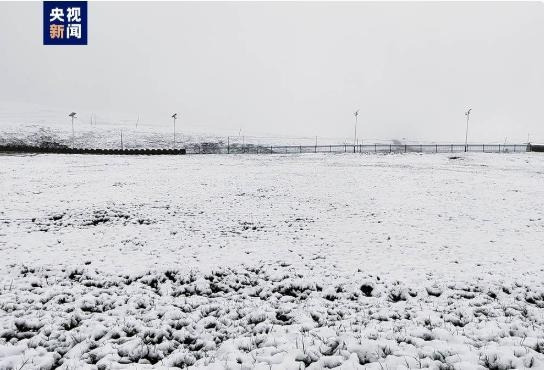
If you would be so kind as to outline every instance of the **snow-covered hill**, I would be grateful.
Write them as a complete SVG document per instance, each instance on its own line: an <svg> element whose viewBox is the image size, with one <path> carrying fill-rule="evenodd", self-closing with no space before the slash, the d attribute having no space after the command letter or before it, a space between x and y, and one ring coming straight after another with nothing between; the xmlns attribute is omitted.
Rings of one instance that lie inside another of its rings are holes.
<svg viewBox="0 0 544 370"><path fill-rule="evenodd" d="M152 148L171 148L174 144L174 136L173 123L169 115L165 115L165 119L160 122L151 121L137 115L130 117L126 115L110 113L99 113L87 111L78 111L74 124L74 146L85 148ZM69 111L27 103L0 101L0 144L16 143L34 145L53 142L63 145L72 145L72 129ZM196 144L211 143L223 145L229 144L234 145L315 145L315 137L284 137L256 133L228 132L217 132L189 124L180 119L177 123L176 130L176 147L190 147ZM347 139L337 138L319 138L319 145L342 144Z"/></svg>

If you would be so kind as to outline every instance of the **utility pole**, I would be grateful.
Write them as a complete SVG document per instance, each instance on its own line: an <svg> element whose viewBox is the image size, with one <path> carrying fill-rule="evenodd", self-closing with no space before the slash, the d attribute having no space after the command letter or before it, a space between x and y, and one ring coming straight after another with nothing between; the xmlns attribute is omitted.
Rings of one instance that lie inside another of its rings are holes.
<svg viewBox="0 0 544 370"><path fill-rule="evenodd" d="M355 119L354 136L354 146L357 145L357 128L358 120L359 110L358 110L354 112Z"/></svg>
<svg viewBox="0 0 544 370"><path fill-rule="evenodd" d="M176 125L177 113L175 113L171 116L173 119L173 129L174 127L173 134L173 148L176 149Z"/></svg>
<svg viewBox="0 0 544 370"><path fill-rule="evenodd" d="M468 147L467 145L468 135L469 119L471 111L471 108L470 108L465 112L466 120L466 127L465 144L465 152L467 152Z"/></svg>
<svg viewBox="0 0 544 370"><path fill-rule="evenodd" d="M123 139L123 133L122 128L120 132L121 142L121 150L124 150Z"/></svg>
<svg viewBox="0 0 544 370"><path fill-rule="evenodd" d="M74 121L75 116L76 118L76 112L72 112L67 116L71 117L72 131L72 148L76 147L75 146L74 142L75 140Z"/></svg>

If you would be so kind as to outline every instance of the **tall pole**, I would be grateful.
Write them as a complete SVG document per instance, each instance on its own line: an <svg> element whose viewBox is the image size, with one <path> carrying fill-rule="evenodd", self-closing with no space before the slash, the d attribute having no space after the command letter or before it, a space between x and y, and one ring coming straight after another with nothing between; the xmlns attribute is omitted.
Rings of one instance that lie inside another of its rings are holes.
<svg viewBox="0 0 544 370"><path fill-rule="evenodd" d="M76 112L72 112L67 116L71 117L72 131L72 148L76 147L75 146L75 138L74 123L74 119L76 115Z"/></svg>
<svg viewBox="0 0 544 370"><path fill-rule="evenodd" d="M354 136L354 146L357 145L357 128L358 120L359 110L358 110L354 112L355 119Z"/></svg>
<svg viewBox="0 0 544 370"><path fill-rule="evenodd" d="M471 111L471 108L470 108L465 112L466 120L466 127L465 144L465 151L466 153L468 148L467 144L468 140L468 135L469 119Z"/></svg>
<svg viewBox="0 0 544 370"><path fill-rule="evenodd" d="M173 148L176 149L176 125L177 113L175 113L172 115L173 121Z"/></svg>
<svg viewBox="0 0 544 370"><path fill-rule="evenodd" d="M71 117L72 131L72 148L76 147L75 146L74 142L75 140L74 123L74 116Z"/></svg>

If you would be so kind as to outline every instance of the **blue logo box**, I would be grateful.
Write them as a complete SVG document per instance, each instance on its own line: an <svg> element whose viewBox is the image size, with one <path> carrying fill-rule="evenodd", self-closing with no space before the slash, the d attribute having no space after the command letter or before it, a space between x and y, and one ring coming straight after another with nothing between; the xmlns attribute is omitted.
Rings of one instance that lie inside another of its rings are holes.
<svg viewBox="0 0 544 370"><path fill-rule="evenodd" d="M87 45L87 1L43 1L43 45Z"/></svg>

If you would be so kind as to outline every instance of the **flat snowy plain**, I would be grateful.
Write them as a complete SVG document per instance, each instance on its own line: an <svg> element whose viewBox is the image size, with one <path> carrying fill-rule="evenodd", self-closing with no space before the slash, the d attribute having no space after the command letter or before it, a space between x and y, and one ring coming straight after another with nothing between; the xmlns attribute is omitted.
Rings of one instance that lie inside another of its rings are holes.
<svg viewBox="0 0 544 370"><path fill-rule="evenodd" d="M0 369L95 369L193 367L248 369L342 368L347 369L487 369L544 368L544 157L537 153L505 154L456 154L336 155L126 156L1 155L0 159Z"/></svg>

